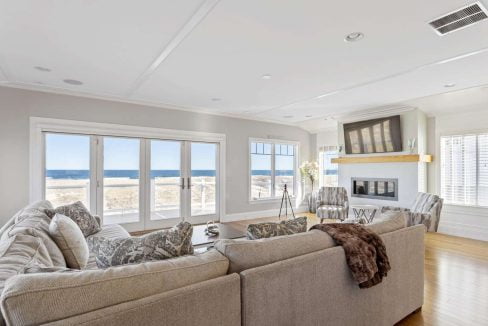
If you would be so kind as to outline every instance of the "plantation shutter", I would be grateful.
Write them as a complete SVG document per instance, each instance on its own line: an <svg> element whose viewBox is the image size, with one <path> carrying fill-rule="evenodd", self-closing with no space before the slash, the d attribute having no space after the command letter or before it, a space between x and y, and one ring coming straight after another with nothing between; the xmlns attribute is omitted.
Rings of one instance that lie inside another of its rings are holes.
<svg viewBox="0 0 488 326"><path fill-rule="evenodd" d="M478 136L478 170L479 168L478 175L478 205L483 206L488 206L488 134L482 134Z"/></svg>
<svg viewBox="0 0 488 326"><path fill-rule="evenodd" d="M441 196L445 199L446 203L462 205L483 206L488 206L488 134L481 134L477 135L470 134L466 135L445 136L441 137Z"/></svg>

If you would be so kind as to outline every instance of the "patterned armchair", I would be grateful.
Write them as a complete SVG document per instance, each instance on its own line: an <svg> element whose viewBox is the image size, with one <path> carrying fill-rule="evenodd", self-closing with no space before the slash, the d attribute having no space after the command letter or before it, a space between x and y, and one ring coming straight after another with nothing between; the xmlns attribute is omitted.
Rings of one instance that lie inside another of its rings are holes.
<svg viewBox="0 0 488 326"><path fill-rule="evenodd" d="M343 220L347 219L349 210L349 205L347 192L344 187L322 187L319 191L317 199L317 207L316 211L317 215L320 219L321 224L324 219L336 219Z"/></svg>
<svg viewBox="0 0 488 326"><path fill-rule="evenodd" d="M382 213L389 211L401 211L405 213L407 220L407 225L409 226L419 224L424 224L427 228L427 232L437 232L440 219L440 216L443 204L443 199L436 195L419 192L411 209L405 208L386 206L382 207Z"/></svg>

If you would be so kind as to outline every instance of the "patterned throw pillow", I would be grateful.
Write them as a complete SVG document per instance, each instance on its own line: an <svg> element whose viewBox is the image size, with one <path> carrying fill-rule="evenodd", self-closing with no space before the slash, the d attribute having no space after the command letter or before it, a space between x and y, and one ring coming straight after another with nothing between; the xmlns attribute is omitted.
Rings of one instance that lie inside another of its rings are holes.
<svg viewBox="0 0 488 326"><path fill-rule="evenodd" d="M247 238L251 240L274 237L276 236L289 235L304 232L306 232L307 228L307 217L299 217L294 219L282 221L278 223L268 222L248 225L247 232Z"/></svg>
<svg viewBox="0 0 488 326"><path fill-rule="evenodd" d="M48 216L52 218L56 214L61 214L67 216L73 220L80 228L85 238L86 237L95 233L100 232L101 228L98 222L94 216L90 214L90 213L80 200L74 203L69 205L60 206L54 209L46 209L45 212Z"/></svg>
<svg viewBox="0 0 488 326"><path fill-rule="evenodd" d="M166 259L191 254L193 254L192 237L193 228L191 224L187 222L181 222L176 226L168 230L162 230L153 232L140 237L119 238L113 239L98 237L92 237L88 239L88 245L91 252L95 255L97 266L101 268L126 264Z"/></svg>

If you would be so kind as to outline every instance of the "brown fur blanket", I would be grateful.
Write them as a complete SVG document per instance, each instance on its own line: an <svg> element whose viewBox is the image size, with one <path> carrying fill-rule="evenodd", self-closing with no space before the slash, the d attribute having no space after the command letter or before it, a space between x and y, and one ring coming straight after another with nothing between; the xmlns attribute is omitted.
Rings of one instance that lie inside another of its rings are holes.
<svg viewBox="0 0 488 326"><path fill-rule="evenodd" d="M380 283L383 277L387 276L387 272L391 269L388 258L385 245L382 240L378 235L358 224L334 223L328 224L319 224L312 226L310 230L315 229L325 232L331 236L337 244L342 246L345 252L346 260L354 278L361 288L368 288Z"/></svg>

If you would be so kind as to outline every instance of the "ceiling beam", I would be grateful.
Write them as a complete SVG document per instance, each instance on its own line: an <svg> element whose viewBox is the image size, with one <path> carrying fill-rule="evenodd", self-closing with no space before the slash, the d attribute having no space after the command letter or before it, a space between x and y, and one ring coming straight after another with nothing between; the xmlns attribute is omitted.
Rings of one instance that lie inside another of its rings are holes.
<svg viewBox="0 0 488 326"><path fill-rule="evenodd" d="M195 28L199 24L204 20L207 15L211 12L220 0L205 0L196 11L171 40L157 57L136 80L125 95L130 96L141 87L144 82L149 78L170 55Z"/></svg>
<svg viewBox="0 0 488 326"><path fill-rule="evenodd" d="M299 100L272 108L257 112L256 114L262 114L281 109L298 104L305 102L316 100L334 95L348 91L357 88L383 81L389 79L397 77L410 73L434 66L448 63L464 59L473 56L488 52L488 48L483 48L478 50L465 53L455 56L418 66L411 68L398 72L385 76L369 80L364 82L353 84L349 86L334 90L326 93L311 97Z"/></svg>

